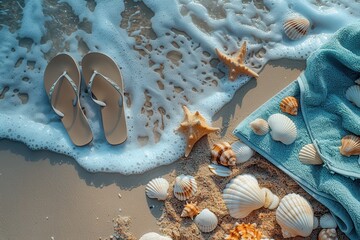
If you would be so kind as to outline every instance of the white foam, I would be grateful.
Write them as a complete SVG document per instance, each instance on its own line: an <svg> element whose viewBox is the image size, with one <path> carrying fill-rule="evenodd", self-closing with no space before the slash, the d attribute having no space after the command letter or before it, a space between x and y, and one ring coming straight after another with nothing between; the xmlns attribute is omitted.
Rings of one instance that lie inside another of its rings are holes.
<svg viewBox="0 0 360 240"><path fill-rule="evenodd" d="M248 43L248 57L245 63L259 71L268 60L281 58L304 59L327 40L339 28L359 19L360 7L353 1L327 1L265 0L263 5L232 0L224 1L211 1L167 0L166 5L161 1L96 1L63 0L53 6L37 1L25 1L25 5L14 9L20 23L5 21L10 1L3 1L4 8L0 13L0 34L2 41L0 48L0 137L23 142L33 149L46 149L73 157L85 168L91 171L119 172L125 174L141 173L158 166L171 163L184 154L185 144L184 136L176 131L183 118L182 105L187 105L191 111L199 110L210 124L213 115L232 98L236 90L248 81L250 77L242 76L232 83L228 79L228 71L224 65L216 62L215 47L230 54L237 50L245 39ZM78 62L88 50L103 52L113 57L122 70L128 103L125 108L128 127L128 140L120 146L110 146L104 138L98 106L92 102L86 93L81 93L81 103L85 108L95 139L86 147L74 147L60 121L52 111L43 87L43 74L49 60L59 52L69 52ZM296 41L289 40L282 32L282 23L291 12L296 12L308 18L313 26L307 36ZM27 95L27 102L21 99Z"/></svg>

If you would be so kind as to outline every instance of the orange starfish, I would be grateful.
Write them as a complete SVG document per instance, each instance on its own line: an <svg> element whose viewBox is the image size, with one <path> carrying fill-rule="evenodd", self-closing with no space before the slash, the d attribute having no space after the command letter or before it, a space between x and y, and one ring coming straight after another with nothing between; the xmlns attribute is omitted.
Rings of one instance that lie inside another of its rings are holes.
<svg viewBox="0 0 360 240"><path fill-rule="evenodd" d="M245 40L239 51L236 57L229 57L223 53L222 53L217 49L215 49L216 52L219 58L229 69L229 78L232 82L233 81L238 77L238 75L244 74L249 75L256 78L258 77L258 74L246 66L245 67L244 61L246 54L246 42Z"/></svg>
<svg viewBox="0 0 360 240"><path fill-rule="evenodd" d="M208 125L206 122L205 118L197 111L195 113L191 113L187 107L183 105L184 114L185 112L185 117L182 123L180 123L180 128L179 126L178 131L180 131L187 135L187 144L185 153L185 157L187 157L191 151L195 143L205 135L206 135L212 132L219 131L219 128L214 128Z"/></svg>

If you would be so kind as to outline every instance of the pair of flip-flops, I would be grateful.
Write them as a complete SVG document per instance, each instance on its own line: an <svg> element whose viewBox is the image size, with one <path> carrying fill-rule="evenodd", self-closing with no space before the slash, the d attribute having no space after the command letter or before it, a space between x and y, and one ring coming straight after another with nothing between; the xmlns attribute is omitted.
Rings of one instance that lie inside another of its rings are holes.
<svg viewBox="0 0 360 240"><path fill-rule="evenodd" d="M107 141L113 145L119 144L125 141L127 137L127 132L124 108L124 90L122 76L118 66L113 59L102 53L92 52L85 55L82 60L82 74L89 93L94 102L101 106L101 113L104 132ZM44 85L52 107L57 115L59 115L64 126L67 131L70 138L75 145L79 146L83 146L91 142L93 138L92 131L81 107L79 99L81 76L79 67L75 60L69 55L65 53L60 53L51 60L46 68L44 75Z"/></svg>

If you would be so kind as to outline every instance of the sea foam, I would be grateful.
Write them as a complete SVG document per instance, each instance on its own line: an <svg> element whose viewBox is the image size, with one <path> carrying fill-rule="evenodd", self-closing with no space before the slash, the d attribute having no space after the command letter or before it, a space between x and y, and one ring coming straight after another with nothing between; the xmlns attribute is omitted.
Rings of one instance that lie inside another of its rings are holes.
<svg viewBox="0 0 360 240"><path fill-rule="evenodd" d="M129 1L94 1L66 0L56 1L27 0L23 1L1 1L0 20L0 137L23 142L32 149L45 149L71 156L82 166L90 171L119 172L123 174L141 173L155 167L173 162L184 154L185 137L176 131L184 116L181 106L186 105L192 111L200 110L210 124L213 115L232 98L236 90L248 81L250 77L242 76L233 82L228 80L228 69L216 58L215 47L231 55L238 50L243 41L247 41L248 54L246 64L258 72L269 60L282 58L305 59L338 29L359 19L360 4L355 1L310 1L286 0L243 1L227 0L209 1L205 0ZM81 103L84 108L95 138L87 147L76 147L72 144L59 119L51 108L43 86L43 74L49 60L60 52L69 52L81 64L81 57L89 51L100 51L112 56L121 69L124 80L126 101L125 111L127 116L128 138L124 145L110 146L105 140L98 106L91 101L87 93L81 91ZM295 12L301 14L310 20L312 27L306 37L293 41L287 38L282 31L282 24L287 16Z"/></svg>

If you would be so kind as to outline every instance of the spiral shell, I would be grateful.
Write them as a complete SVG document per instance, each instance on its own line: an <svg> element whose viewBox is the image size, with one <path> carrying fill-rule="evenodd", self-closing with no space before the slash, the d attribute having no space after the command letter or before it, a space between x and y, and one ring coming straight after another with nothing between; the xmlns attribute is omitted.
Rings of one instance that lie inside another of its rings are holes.
<svg viewBox="0 0 360 240"><path fill-rule="evenodd" d="M278 196L274 194L267 188L262 188L261 190L264 192L265 196L265 198L264 207L273 210L271 209L275 209L279 204L280 200Z"/></svg>
<svg viewBox="0 0 360 240"><path fill-rule="evenodd" d="M336 229L323 229L319 232L318 239L319 240L338 240Z"/></svg>
<svg viewBox="0 0 360 240"><path fill-rule="evenodd" d="M225 237L225 240L247 240L249 239L254 240L258 240L262 239L262 232L255 227L257 226L255 223L251 224L247 224L243 223L239 224L240 223L236 223L233 229L230 230L230 234Z"/></svg>
<svg viewBox="0 0 360 240"><path fill-rule="evenodd" d="M163 236L157 233L153 232L150 232L145 234L138 240L171 240L173 239L167 236Z"/></svg>
<svg viewBox="0 0 360 240"><path fill-rule="evenodd" d="M212 161L213 163L217 163L222 165L225 166L234 166L236 163L236 158L235 154L232 149L230 144L227 142L224 142L215 144L214 145L211 151Z"/></svg>
<svg viewBox="0 0 360 240"><path fill-rule="evenodd" d="M257 118L249 124L251 129L252 129L255 134L260 135L264 135L268 133L269 131L269 126L266 120L259 118Z"/></svg>
<svg viewBox="0 0 360 240"><path fill-rule="evenodd" d="M360 137L353 135L346 135L346 136L342 138L341 143L343 144L339 148L341 154L348 157L352 155L360 155Z"/></svg>
<svg viewBox="0 0 360 240"><path fill-rule="evenodd" d="M360 86L358 85L354 85L350 87L349 87L346 92L345 95L348 100L353 103L358 107L360 108Z"/></svg>
<svg viewBox="0 0 360 240"><path fill-rule="evenodd" d="M299 155L298 157L300 162L301 162L304 164L319 165L323 164L323 162L320 156L316 150L314 145L312 144L308 144L304 146L303 146L299 153Z"/></svg>
<svg viewBox="0 0 360 240"><path fill-rule="evenodd" d="M209 209L205 208L196 216L194 221L197 226L200 230L201 232L205 232L205 233L213 231L217 226L218 222L217 216L212 212Z"/></svg>
<svg viewBox="0 0 360 240"><path fill-rule="evenodd" d="M190 217L192 219L197 215L198 215L200 211L199 210L197 206L195 205L198 203L194 203L190 202L191 203L186 203L186 205L185 205L183 210L181 214L181 217Z"/></svg>
<svg viewBox="0 0 360 240"><path fill-rule="evenodd" d="M287 145L289 145L293 143L296 139L297 135L297 129L294 123L291 119L284 115L279 113L278 113L271 115L268 119L268 123L271 129L270 133L274 141L279 141Z"/></svg>
<svg viewBox="0 0 360 240"><path fill-rule="evenodd" d="M169 184L167 180L163 178L155 178L148 183L145 189L145 191L148 197L151 198L156 198L159 200L164 200L167 198L168 194Z"/></svg>
<svg viewBox="0 0 360 240"><path fill-rule="evenodd" d="M282 112L288 113L295 116L298 112L298 102L296 98L291 96L289 96L284 98L283 98L280 103L280 108Z"/></svg>
<svg viewBox="0 0 360 240"><path fill-rule="evenodd" d="M186 200L190 198L196 193L197 189L197 184L194 177L193 176L185 175L184 176L183 174L177 177L176 176L174 187L174 196L178 199L182 201Z"/></svg>
<svg viewBox="0 0 360 240"><path fill-rule="evenodd" d="M314 221L314 215L313 210L311 206L307 200L301 196L297 194L292 193L287 195L281 200L279 205L276 211L276 220L281 227L283 237L288 238L298 236L306 237L310 235L313 229Z"/></svg>
<svg viewBox="0 0 360 240"><path fill-rule="evenodd" d="M306 18L302 16L299 14L290 14L290 15L285 21L283 24L283 28L285 33L287 37L293 40L299 39L307 34L310 27L310 21Z"/></svg>
<svg viewBox="0 0 360 240"><path fill-rule="evenodd" d="M236 157L236 162L237 164L246 162L247 161L254 155L254 151L249 147L245 144L239 141L235 141L231 146Z"/></svg>
<svg viewBox="0 0 360 240"><path fill-rule="evenodd" d="M250 214L254 210L258 209L264 206L266 201L268 206L273 206L278 204L272 204L271 198L267 199L265 194L271 195L265 191L267 190L260 189L257 181L255 177L249 174L244 174L238 176L230 181L226 186L223 192L223 199L229 211L230 216L237 218L243 218ZM277 200L273 197L274 201Z"/></svg>
<svg viewBox="0 0 360 240"><path fill-rule="evenodd" d="M320 218L320 227L323 228L329 229L334 228L338 227L337 226L337 224L334 217L329 213L327 213L323 215Z"/></svg>

